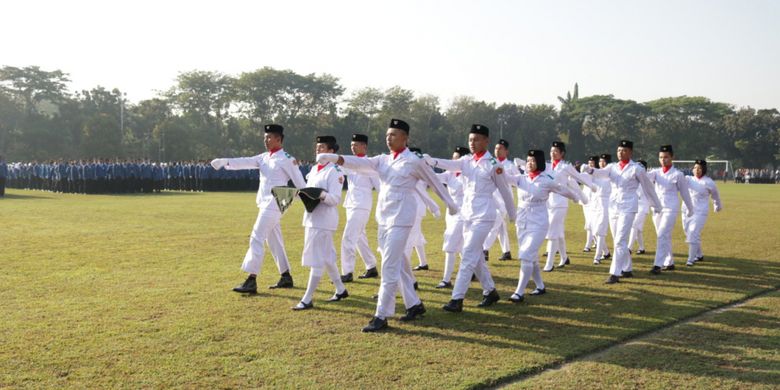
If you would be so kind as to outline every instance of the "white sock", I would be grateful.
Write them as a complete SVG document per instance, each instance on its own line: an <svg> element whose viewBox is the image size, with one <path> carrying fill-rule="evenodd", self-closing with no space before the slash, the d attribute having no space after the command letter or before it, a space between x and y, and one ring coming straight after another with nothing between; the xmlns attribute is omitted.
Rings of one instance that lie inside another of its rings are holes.
<svg viewBox="0 0 780 390"><path fill-rule="evenodd" d="M316 289L318 286L322 277L323 269L320 267L312 267L306 291L301 301L305 303L311 303Z"/></svg>
<svg viewBox="0 0 780 390"><path fill-rule="evenodd" d="M419 260L419 265L422 266L427 265L427 260L424 245L419 245L414 247L414 248L417 253Z"/></svg>
<svg viewBox="0 0 780 390"><path fill-rule="evenodd" d="M545 287L542 277L541 270L538 261L534 261L533 264L533 272L532 276L535 284L538 289L544 289Z"/></svg>
<svg viewBox="0 0 780 390"><path fill-rule="evenodd" d="M566 251L566 247L565 238L559 238L558 241L558 250L560 254L560 261L559 265L564 265L566 260L568 257Z"/></svg>
<svg viewBox="0 0 780 390"><path fill-rule="evenodd" d="M557 245L557 239L550 239L552 240L548 240L548 245L547 249L548 253L545 268L547 270L553 269L554 259L555 254L558 250Z"/></svg>
<svg viewBox="0 0 780 390"><path fill-rule="evenodd" d="M452 252L445 252L445 260L443 276L442 281L449 282L451 281L452 274L454 269L454 266L456 258L456 254Z"/></svg>
<svg viewBox="0 0 780 390"><path fill-rule="evenodd" d="M521 260L521 265L519 275L519 279L517 288L515 294L523 296L526 287L533 273L533 265L531 261Z"/></svg>
<svg viewBox="0 0 780 390"><path fill-rule="evenodd" d="M346 289L342 281L336 265L328 262L325 266L327 272L332 282L336 288L336 293L343 293Z"/></svg>

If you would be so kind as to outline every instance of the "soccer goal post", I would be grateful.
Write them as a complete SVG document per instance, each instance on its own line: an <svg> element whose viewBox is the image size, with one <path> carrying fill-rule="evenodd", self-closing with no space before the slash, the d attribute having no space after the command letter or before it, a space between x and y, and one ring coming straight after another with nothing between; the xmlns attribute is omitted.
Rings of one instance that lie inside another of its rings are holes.
<svg viewBox="0 0 780 390"><path fill-rule="evenodd" d="M714 179L730 179L734 178L733 165L727 160L706 160L707 164L707 175ZM674 160L674 164L678 169L682 169L688 174L695 164L695 160Z"/></svg>

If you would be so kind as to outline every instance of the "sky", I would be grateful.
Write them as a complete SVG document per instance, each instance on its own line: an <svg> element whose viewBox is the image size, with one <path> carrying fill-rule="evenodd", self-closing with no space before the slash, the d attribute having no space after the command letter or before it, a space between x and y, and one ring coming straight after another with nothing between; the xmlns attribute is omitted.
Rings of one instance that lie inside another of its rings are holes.
<svg viewBox="0 0 780 390"><path fill-rule="evenodd" d="M488 102L526 104L558 104L557 98L579 84L580 96L608 94L641 102L669 96L703 96L740 107L780 108L780 1L759 0L549 1L405 1L297 1L293 0L259 1L208 0L61 1L12 0L3 3L0 26L0 66L39 66L46 70L59 69L69 74L71 92L101 86L125 91L130 102L151 98L174 85L180 71L209 70L235 75L267 66L303 73L328 73L338 77L348 93L364 87L388 88L397 85L420 94L435 94L445 106L455 97L464 95Z"/></svg>

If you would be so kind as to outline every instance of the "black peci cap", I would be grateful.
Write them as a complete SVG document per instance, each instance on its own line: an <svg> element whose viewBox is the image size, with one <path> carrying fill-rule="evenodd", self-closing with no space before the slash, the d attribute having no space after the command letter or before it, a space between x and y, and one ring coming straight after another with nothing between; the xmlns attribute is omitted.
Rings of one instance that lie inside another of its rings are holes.
<svg viewBox="0 0 780 390"><path fill-rule="evenodd" d="M265 133L272 133L283 134L283 130L284 130L283 126L275 124L267 124L264 129Z"/></svg>
<svg viewBox="0 0 780 390"><path fill-rule="evenodd" d="M409 124L406 122L402 120L398 119L391 119L389 124L388 127L390 128L394 128L402 130L409 134L410 130Z"/></svg>
<svg viewBox="0 0 780 390"><path fill-rule="evenodd" d="M618 144L618 147L622 147L632 149L633 151L633 147L634 145L632 141L625 140L621 140Z"/></svg>
<svg viewBox="0 0 780 390"><path fill-rule="evenodd" d="M612 159L611 154L608 154L604 153L606 154L602 154L598 157L601 159L604 159L607 163L611 163Z"/></svg>
<svg viewBox="0 0 780 390"><path fill-rule="evenodd" d="M317 136L316 138L316 142L319 143L330 143L334 144L337 142L335 137L327 135L323 136Z"/></svg>
<svg viewBox="0 0 780 390"><path fill-rule="evenodd" d="M502 145L506 148L508 149L509 147L509 142L503 139L499 139L498 144Z"/></svg>
<svg viewBox="0 0 780 390"><path fill-rule="evenodd" d="M590 156L588 159L589 162L593 162L597 163L599 160L599 156Z"/></svg>
<svg viewBox="0 0 780 390"><path fill-rule="evenodd" d="M671 154L673 154L673 149L672 145L661 145L659 149L659 152L667 152Z"/></svg>
<svg viewBox="0 0 780 390"><path fill-rule="evenodd" d="M352 141L357 142L367 143L368 141L368 139L367 135L361 134L357 134L357 133L352 135Z"/></svg>
<svg viewBox="0 0 780 390"><path fill-rule="evenodd" d="M465 147L459 146L454 149L454 153L458 153L460 156L464 156L470 154L470 149Z"/></svg>
<svg viewBox="0 0 780 390"><path fill-rule="evenodd" d="M473 124L470 129L469 133L479 134L487 136L489 136L489 130L486 126L478 124Z"/></svg>
<svg viewBox="0 0 780 390"><path fill-rule="evenodd" d="M565 152L566 150L566 146L564 142L560 141L553 141L551 145L551 147L555 147L559 149L560 151Z"/></svg>

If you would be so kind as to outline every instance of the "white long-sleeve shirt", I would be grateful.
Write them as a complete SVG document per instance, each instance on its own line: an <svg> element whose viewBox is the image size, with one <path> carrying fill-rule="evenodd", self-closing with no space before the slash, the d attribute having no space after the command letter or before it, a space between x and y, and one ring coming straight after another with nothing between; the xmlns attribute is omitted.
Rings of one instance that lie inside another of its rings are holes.
<svg viewBox="0 0 780 390"><path fill-rule="evenodd" d="M278 207L271 192L272 188L278 186L287 186L288 181L292 181L296 188L304 188L306 184L294 158L282 149L272 153L267 152L251 157L231 158L227 159L226 169L230 170L259 169L259 185L256 199L257 207L262 209L269 208L279 211Z"/></svg>
<svg viewBox="0 0 780 390"><path fill-rule="evenodd" d="M686 180L688 181L688 187L693 207L694 214L701 215L708 215L709 211L709 198L712 197L714 211L719 212L722 208L722 202L715 182L709 176L702 176L701 178L697 178L694 176L686 176Z"/></svg>
<svg viewBox="0 0 780 390"><path fill-rule="evenodd" d="M592 170L594 178L609 178L612 184L610 199L610 204L616 212L635 213L638 211L638 199L637 190L641 184L653 207L660 210L661 204L656 194L652 183L648 177L645 169L639 164L631 160L622 169L618 163L611 163L604 168L597 168Z"/></svg>
<svg viewBox="0 0 780 390"><path fill-rule="evenodd" d="M688 209L693 209L688 188L688 182L682 172L672 166L667 172L663 172L663 168L656 168L649 171L647 175L650 181L654 183L655 192L661 203L661 211L666 212L678 212L680 209L680 202L678 196L678 192Z"/></svg>
<svg viewBox="0 0 780 390"><path fill-rule="evenodd" d="M307 178L306 187L322 188L327 192L325 196L311 213L304 211L302 226L306 227L311 227L326 230L334 231L338 228L339 214L337 206L341 202L344 177L340 168L334 164L328 162L319 172L316 166L312 168Z"/></svg>
<svg viewBox="0 0 780 390"><path fill-rule="evenodd" d="M359 209L370 210L373 203L373 189L380 190L380 182L378 176L361 174L345 169L344 170L348 184L348 189L342 206L347 209ZM365 157L357 157L360 158L367 158Z"/></svg>

